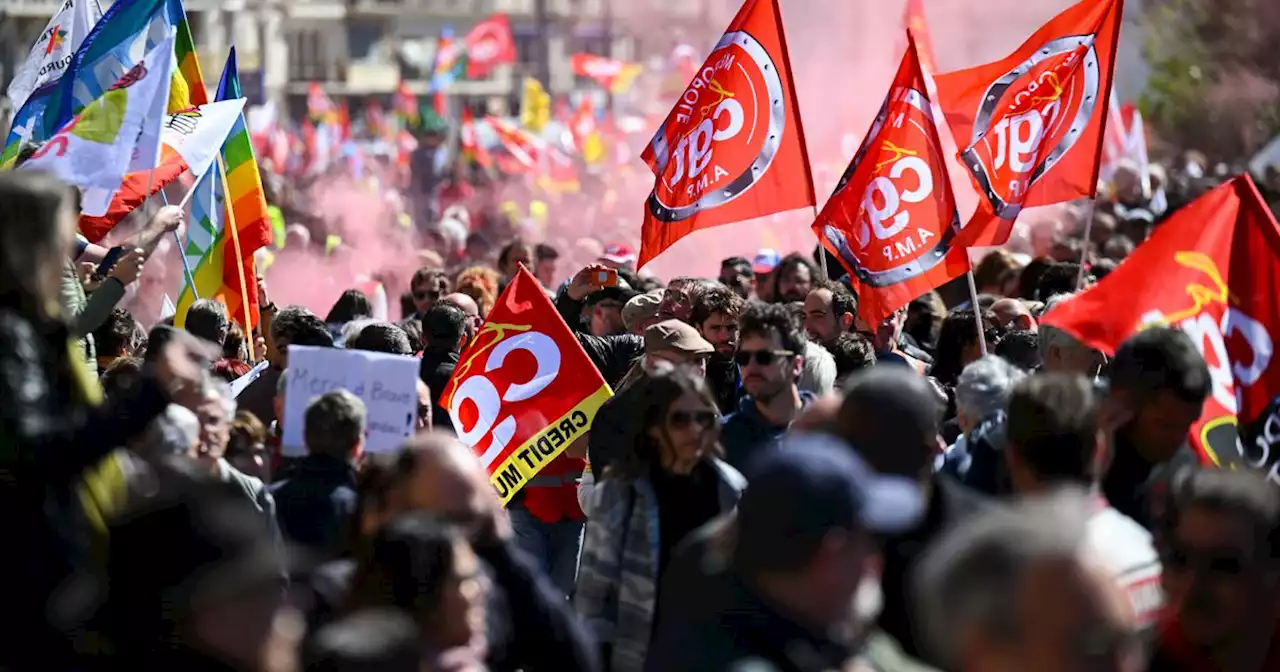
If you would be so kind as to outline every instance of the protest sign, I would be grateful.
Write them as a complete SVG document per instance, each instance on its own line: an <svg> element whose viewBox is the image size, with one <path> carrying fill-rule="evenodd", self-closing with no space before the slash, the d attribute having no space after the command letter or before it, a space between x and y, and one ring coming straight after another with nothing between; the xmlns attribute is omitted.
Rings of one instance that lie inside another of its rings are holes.
<svg viewBox="0 0 1280 672"><path fill-rule="evenodd" d="M283 451L286 456L299 456L305 454L303 435L305 409L314 398L336 389L346 389L364 401L368 411L365 451L370 453L394 451L414 432L417 409L418 360L412 357L346 349L299 346L290 346L285 393Z"/></svg>

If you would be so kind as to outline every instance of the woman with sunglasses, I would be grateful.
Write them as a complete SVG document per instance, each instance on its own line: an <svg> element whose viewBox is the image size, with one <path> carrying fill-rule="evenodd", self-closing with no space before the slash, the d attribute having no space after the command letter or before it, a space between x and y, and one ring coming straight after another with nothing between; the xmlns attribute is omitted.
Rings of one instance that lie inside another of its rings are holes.
<svg viewBox="0 0 1280 672"><path fill-rule="evenodd" d="M641 431L629 453L607 468L596 487L596 503L587 524L574 604L602 644L602 658L611 672L642 671L656 615L661 606L657 588L674 549L686 535L712 519L735 508L746 483L742 476L721 459L717 407L702 378L687 369L663 366L639 381Z"/></svg>

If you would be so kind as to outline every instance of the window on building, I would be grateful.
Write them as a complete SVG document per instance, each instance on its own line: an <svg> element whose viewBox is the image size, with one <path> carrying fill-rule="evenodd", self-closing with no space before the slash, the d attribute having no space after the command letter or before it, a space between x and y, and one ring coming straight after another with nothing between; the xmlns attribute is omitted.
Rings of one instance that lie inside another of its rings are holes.
<svg viewBox="0 0 1280 672"><path fill-rule="evenodd" d="M303 29L290 33L287 39L289 50L289 67L290 79L296 80L313 81L328 80L328 71L322 37L319 30L307 30Z"/></svg>

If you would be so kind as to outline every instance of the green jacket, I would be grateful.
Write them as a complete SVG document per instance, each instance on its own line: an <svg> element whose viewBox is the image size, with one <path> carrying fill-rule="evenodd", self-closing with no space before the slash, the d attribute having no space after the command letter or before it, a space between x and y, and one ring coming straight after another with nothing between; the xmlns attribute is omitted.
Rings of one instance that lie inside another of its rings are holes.
<svg viewBox="0 0 1280 672"><path fill-rule="evenodd" d="M92 371L97 371L96 352L92 332L106 322L112 311L124 296L125 288L121 282L113 278L107 278L90 296L86 294L78 276L74 262L69 260L64 266L60 292L60 302L70 323L72 334L78 338Z"/></svg>

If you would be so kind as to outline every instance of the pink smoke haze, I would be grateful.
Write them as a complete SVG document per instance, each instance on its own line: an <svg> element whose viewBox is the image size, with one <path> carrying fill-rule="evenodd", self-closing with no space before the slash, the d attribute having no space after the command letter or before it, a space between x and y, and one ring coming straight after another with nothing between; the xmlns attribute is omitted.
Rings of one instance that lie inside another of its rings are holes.
<svg viewBox="0 0 1280 672"><path fill-rule="evenodd" d="M780 0L819 206L825 201L880 106L905 46L902 2L850 2L846 0ZM303 304L323 316L343 290L356 285L356 276L380 273L393 281L387 287L391 317L398 317L398 297L420 261L406 231L397 227L394 200L351 183L335 182L313 191L314 207L325 216L351 251L328 257L321 254L280 255L268 275L271 298L278 304ZM1068 0L925 0L926 11L939 69L953 70L1000 58L1014 49L1042 23L1069 4ZM579 239L590 236L600 243L622 242L638 250L643 203L653 183L649 170L638 157L654 128L631 135L632 164L603 176L602 184L588 187L587 202L618 198L624 215L620 221L601 221L592 209L548 198L550 217L542 234L533 236L534 242L549 241L561 251L560 280L580 265L591 261L600 245ZM714 276L723 257L752 255L760 248L809 253L817 242L809 228L815 214L808 208L699 232L681 240L644 269L661 278L690 274ZM703 51L714 43L737 7L712 14L713 27L696 22L683 26L655 26L645 8L666 0L631 1L618 8L619 31L644 36L645 42L670 38L672 46L685 41ZM967 176L952 164L953 181L963 219L972 211L975 198ZM649 112L661 119L675 98L654 102ZM1024 227L1052 216L1028 210ZM323 249L323 235L316 235L312 247ZM944 145L955 146L944 132Z"/></svg>

